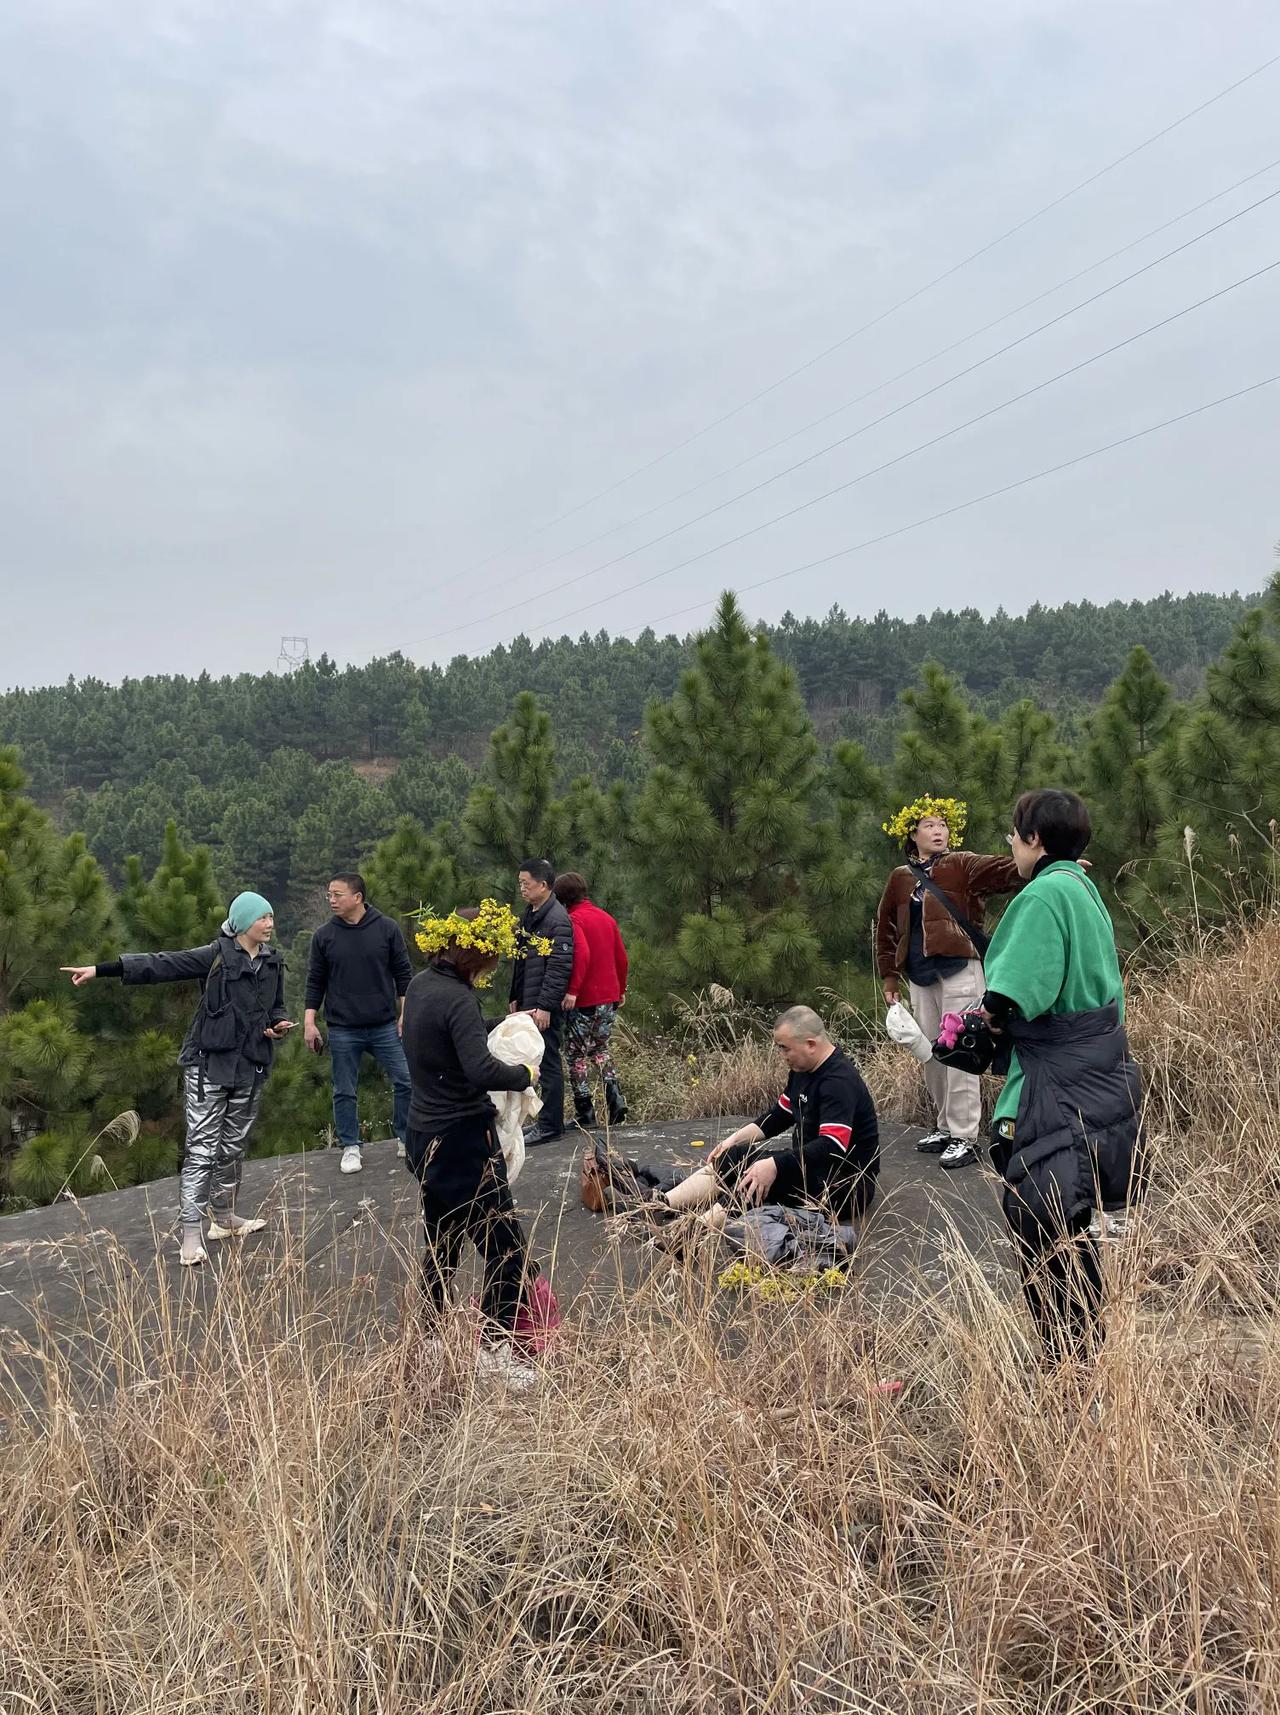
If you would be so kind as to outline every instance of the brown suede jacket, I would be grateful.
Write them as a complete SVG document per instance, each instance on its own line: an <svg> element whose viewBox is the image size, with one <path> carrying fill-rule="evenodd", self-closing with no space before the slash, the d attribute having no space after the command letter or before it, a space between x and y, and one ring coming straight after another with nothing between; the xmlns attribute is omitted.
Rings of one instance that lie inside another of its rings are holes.
<svg viewBox="0 0 1280 1715"><path fill-rule="evenodd" d="M1016 890L1021 885L1014 859L961 851L945 853L935 860L928 874L937 887L955 901L962 914L977 927L982 928L987 897ZM899 973L909 954L910 903L918 878L911 868L903 864L891 873L878 906L875 924L876 969L881 980ZM973 959L979 954L939 901L926 891L922 903L922 925L925 956Z"/></svg>

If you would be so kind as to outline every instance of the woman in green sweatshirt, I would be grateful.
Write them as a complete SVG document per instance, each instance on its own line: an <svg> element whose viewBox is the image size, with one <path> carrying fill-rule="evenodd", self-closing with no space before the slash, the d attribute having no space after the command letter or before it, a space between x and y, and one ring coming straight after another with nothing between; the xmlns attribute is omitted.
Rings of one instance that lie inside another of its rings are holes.
<svg viewBox="0 0 1280 1715"><path fill-rule="evenodd" d="M994 1112L992 1159L1005 1178L1004 1210L1018 1248L1025 1292L1047 1351L1053 1357L1088 1357L1100 1337L1101 1272L1098 1246L1087 1230L1092 1206L1123 1207L1128 1198L1139 1142L1139 1080L1125 1037L1123 992L1113 926L1100 894L1079 863L1092 832L1087 808L1075 793L1049 789L1025 793L1015 806L1009 844L1025 887L1011 902L998 925L985 962L987 989L981 1010L1010 1043L1009 1075Z"/></svg>

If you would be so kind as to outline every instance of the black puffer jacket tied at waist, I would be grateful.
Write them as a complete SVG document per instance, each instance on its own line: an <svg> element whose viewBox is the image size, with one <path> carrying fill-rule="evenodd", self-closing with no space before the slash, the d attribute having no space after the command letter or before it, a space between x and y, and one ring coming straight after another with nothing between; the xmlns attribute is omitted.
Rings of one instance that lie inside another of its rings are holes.
<svg viewBox="0 0 1280 1715"><path fill-rule="evenodd" d="M1012 1139L995 1139L991 1160L1004 1177L1006 1213L1013 1219L1055 1230L1096 1206L1120 1209L1141 1189L1141 1078L1130 1051L1117 1004L1086 1011L1042 1016L1030 1021L1011 1016L1007 1028L1025 1079Z"/></svg>
<svg viewBox="0 0 1280 1715"><path fill-rule="evenodd" d="M552 895L538 908L526 907L520 923L521 936L546 939L552 943L551 951L545 954L533 951L515 962L510 998L519 1009L554 1011L560 1008L567 992L573 967L574 931L570 914L556 896Z"/></svg>
<svg viewBox="0 0 1280 1715"><path fill-rule="evenodd" d="M120 964L120 979L129 986L194 980L203 984L201 998L177 1059L181 1067L197 1067L207 1085L238 1088L268 1074L276 1045L264 1032L287 1017L284 1001L285 962L278 950L267 946L253 960L225 924L217 939L207 945L181 951L123 955Z"/></svg>

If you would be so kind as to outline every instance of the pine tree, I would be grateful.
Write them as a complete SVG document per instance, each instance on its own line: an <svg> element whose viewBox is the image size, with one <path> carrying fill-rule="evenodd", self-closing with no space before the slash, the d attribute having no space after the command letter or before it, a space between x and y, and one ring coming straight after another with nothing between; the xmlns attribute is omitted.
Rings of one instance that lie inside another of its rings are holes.
<svg viewBox="0 0 1280 1715"><path fill-rule="evenodd" d="M174 949L198 945L213 938L225 915L226 903L214 878L211 854L205 845L188 849L180 839L175 821L169 820L165 827L161 860L149 881L144 878L141 859L133 855L126 861L125 880L119 899L120 914L129 946L138 950Z"/></svg>
<svg viewBox="0 0 1280 1715"><path fill-rule="evenodd" d="M516 699L509 718L492 732L484 779L472 789L461 819L462 832L486 885L501 889L500 898L512 891L517 868L525 857L548 856L554 863L562 861L557 846L565 828L564 817L555 804L556 752L550 717L532 692L522 692Z"/></svg>
<svg viewBox="0 0 1280 1715"><path fill-rule="evenodd" d="M95 1087L89 1045L76 1028L76 1006L58 966L92 960L100 952L110 919L111 900L99 868L86 850L82 835L60 838L48 816L22 794L26 779L13 748L0 749L0 1156L12 1148L15 1139L43 1128L52 1117L83 1102Z"/></svg>
<svg viewBox="0 0 1280 1715"><path fill-rule="evenodd" d="M651 990L720 982L752 998L778 1003L810 992L822 969L822 926L815 913L816 898L838 898L845 889L830 866L836 853L831 822L822 822L822 776L818 746L792 671L777 662L765 637L752 635L732 594L724 595L713 627L696 641L695 662L669 702L652 704L645 716L646 742L654 763L632 816L629 842L640 891L639 917L647 932Z"/></svg>
<svg viewBox="0 0 1280 1715"><path fill-rule="evenodd" d="M1066 773L1066 756L1056 741L1053 717L1028 700L1016 702L994 723L973 709L955 681L936 663L925 664L919 685L902 693L908 721L899 738L893 772L896 802L888 805L890 811L924 793L961 799L969 806L964 845L976 851L996 850L1009 826L1012 807L1020 793L1033 787L1060 784Z"/></svg>
<svg viewBox="0 0 1280 1715"><path fill-rule="evenodd" d="M1159 753L1170 732L1174 709L1172 693L1145 647L1138 645L1132 649L1122 674L1114 681L1089 724L1082 760L1083 772L1082 789L1095 827L1089 855L1101 877L1114 881L1123 866L1142 868L1154 851L1158 831L1166 812L1165 788L1159 765Z"/></svg>
<svg viewBox="0 0 1280 1715"><path fill-rule="evenodd" d="M1280 856L1280 585L1277 573L1263 606L1242 618L1220 658L1207 669L1204 690L1170 734L1162 751L1162 772L1169 812L1159 838L1160 860L1152 872L1164 892L1172 894L1177 886L1201 913L1226 912L1264 896L1274 897Z"/></svg>
<svg viewBox="0 0 1280 1715"><path fill-rule="evenodd" d="M445 914L459 904L472 902L466 896L470 890L451 856L410 817L403 817L389 837L378 844L363 870L371 901L384 913L399 920L410 946L411 956L415 956L411 924L405 920L408 914L424 905Z"/></svg>

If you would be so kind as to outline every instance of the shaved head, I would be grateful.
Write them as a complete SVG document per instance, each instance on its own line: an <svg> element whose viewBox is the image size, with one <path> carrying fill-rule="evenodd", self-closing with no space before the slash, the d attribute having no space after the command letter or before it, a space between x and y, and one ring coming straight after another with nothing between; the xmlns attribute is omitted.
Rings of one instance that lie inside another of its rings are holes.
<svg viewBox="0 0 1280 1715"><path fill-rule="evenodd" d="M797 1040L817 1039L824 1041L829 1040L825 1024L819 1014L809 1006L797 1005L784 1012L776 1021L775 1032L784 1031Z"/></svg>

